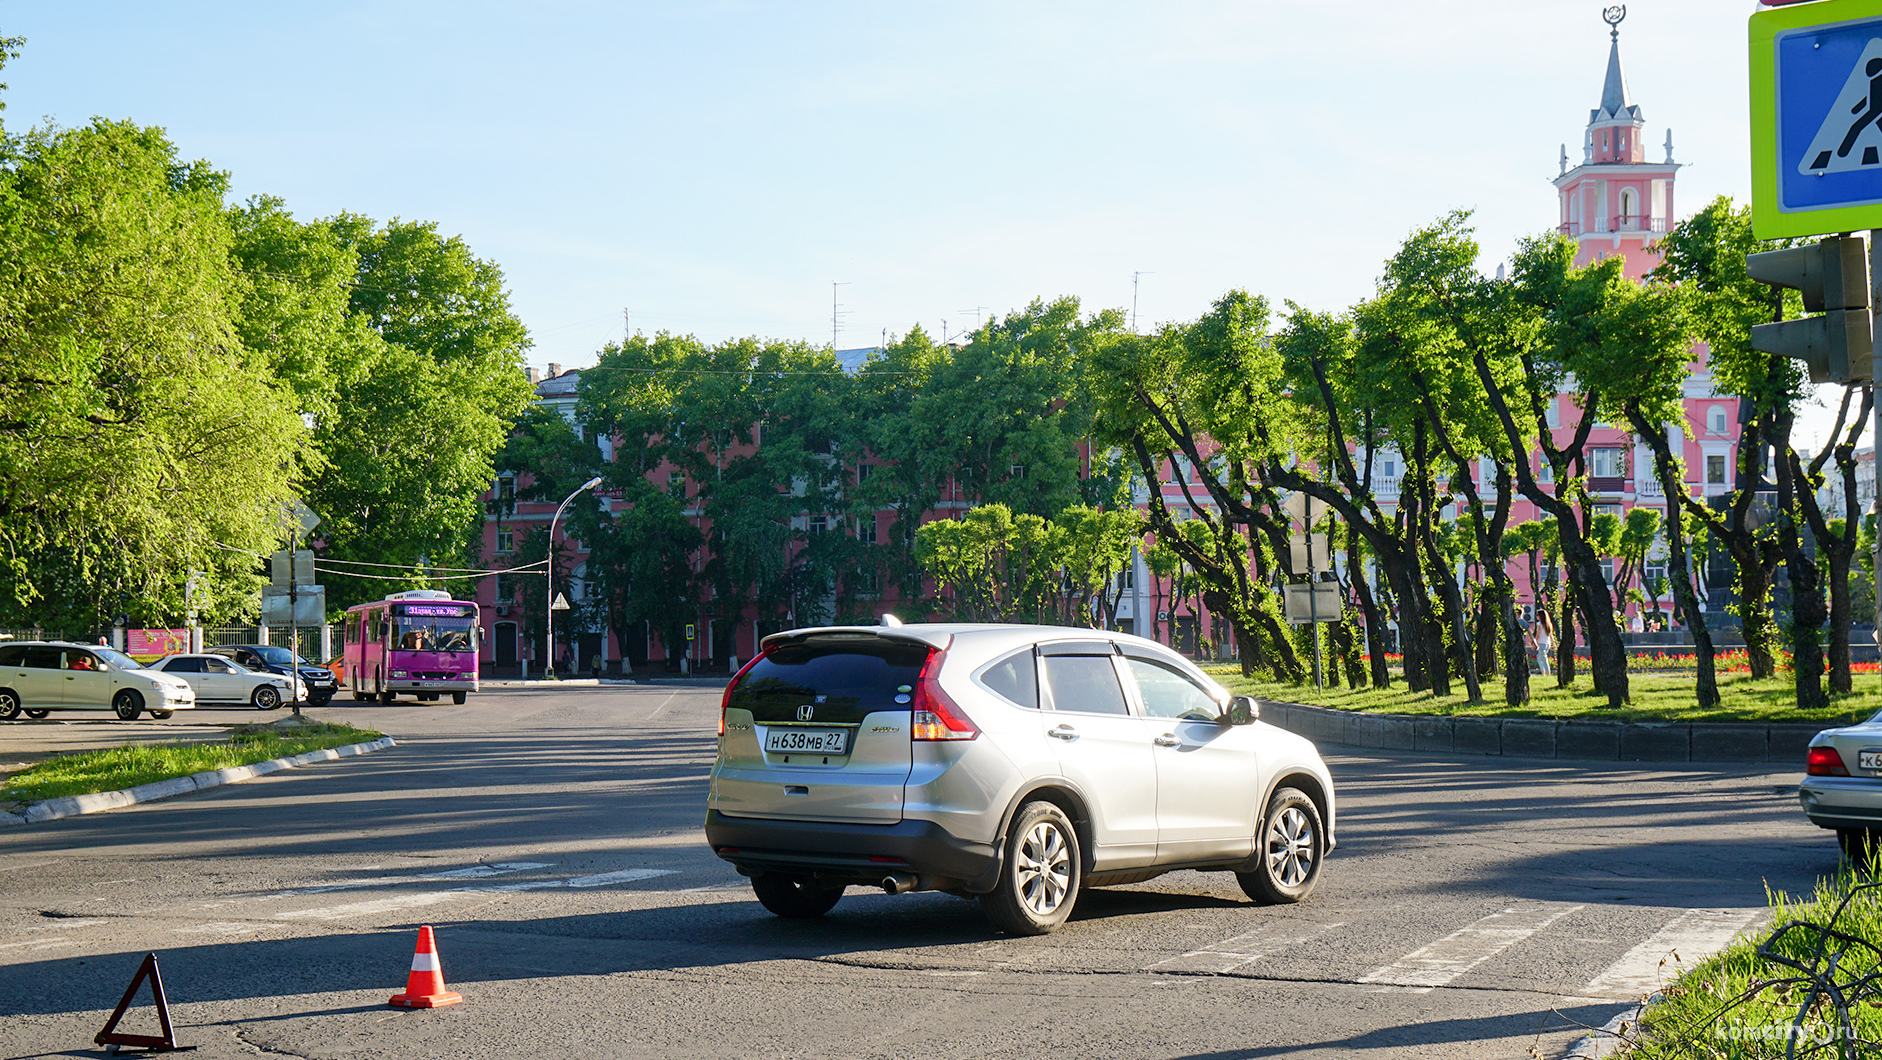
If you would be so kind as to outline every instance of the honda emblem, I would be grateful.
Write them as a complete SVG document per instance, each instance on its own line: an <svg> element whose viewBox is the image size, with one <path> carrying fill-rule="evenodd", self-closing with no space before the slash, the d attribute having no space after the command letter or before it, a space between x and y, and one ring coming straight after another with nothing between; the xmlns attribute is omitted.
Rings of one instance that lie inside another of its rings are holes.
<svg viewBox="0 0 1882 1060"><path fill-rule="evenodd" d="M807 722L812 720L814 715L814 706L811 704L802 704L797 709L797 719L801 722Z"/></svg>

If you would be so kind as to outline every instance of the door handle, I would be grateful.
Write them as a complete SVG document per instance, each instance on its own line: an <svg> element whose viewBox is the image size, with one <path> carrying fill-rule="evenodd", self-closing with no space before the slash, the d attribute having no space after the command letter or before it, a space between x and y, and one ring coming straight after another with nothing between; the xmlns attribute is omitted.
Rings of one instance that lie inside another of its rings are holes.
<svg viewBox="0 0 1882 1060"><path fill-rule="evenodd" d="M1173 734L1167 733L1157 736L1153 741L1157 746L1168 747L1176 747L1181 745L1182 741Z"/></svg>
<svg viewBox="0 0 1882 1060"><path fill-rule="evenodd" d="M1048 736L1067 741L1071 741L1076 739L1078 734L1075 729L1067 725L1062 724L1046 732Z"/></svg>

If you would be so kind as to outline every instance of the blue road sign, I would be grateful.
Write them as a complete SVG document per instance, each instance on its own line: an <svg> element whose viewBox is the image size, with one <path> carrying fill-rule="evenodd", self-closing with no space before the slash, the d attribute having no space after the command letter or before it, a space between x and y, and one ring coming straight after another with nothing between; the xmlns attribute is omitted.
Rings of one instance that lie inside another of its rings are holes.
<svg viewBox="0 0 1882 1060"><path fill-rule="evenodd" d="M1762 10L1752 16L1749 28L1754 229L1761 238L1822 234L1882 227L1882 0L1825 0L1815 3Z"/></svg>

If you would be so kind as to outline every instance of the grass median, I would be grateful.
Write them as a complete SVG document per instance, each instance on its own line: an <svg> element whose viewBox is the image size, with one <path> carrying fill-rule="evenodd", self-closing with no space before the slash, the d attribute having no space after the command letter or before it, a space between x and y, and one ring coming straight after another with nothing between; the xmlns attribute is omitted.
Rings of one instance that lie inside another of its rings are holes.
<svg viewBox="0 0 1882 1060"><path fill-rule="evenodd" d="M1782 1058L1793 1039L1798 1057L1873 1056L1882 1038L1882 894L1869 875L1847 866L1841 873L1820 883L1813 894L1795 898L1777 892L1770 895L1771 927L1743 938L1675 978L1680 961L1671 955L1662 966L1667 981L1662 1000L1648 1009L1639 1027L1623 1035L1630 1045L1619 1055L1630 1060L1669 1060L1695 1057ZM1840 1012L1835 1002L1838 993L1846 1005Z"/></svg>
<svg viewBox="0 0 1882 1060"><path fill-rule="evenodd" d="M31 803L54 798L124 789L167 779L379 739L383 734L342 724L316 723L279 728L272 726L246 726L232 730L226 740L140 744L53 756L8 777L0 785L0 801Z"/></svg>
<svg viewBox="0 0 1882 1060"><path fill-rule="evenodd" d="M1832 696L1827 709L1798 710L1794 684L1789 674L1757 680L1746 674L1719 674L1721 701L1718 707L1702 710L1695 705L1695 673L1630 672L1631 703L1619 709L1608 708L1606 696L1597 694L1585 669L1568 688L1558 688L1554 677L1531 675L1529 702L1516 708L1504 704L1502 677L1483 680L1484 701L1469 701L1461 680L1453 679L1451 696L1411 691L1396 673L1389 688L1330 687L1317 691L1310 682L1299 685L1243 677L1236 667L1216 667L1209 672L1230 691L1262 699L1372 713L1498 718L1596 719L1630 721L1789 723L1833 725L1852 724L1882 711L1882 684L1874 674L1856 674L1854 693Z"/></svg>

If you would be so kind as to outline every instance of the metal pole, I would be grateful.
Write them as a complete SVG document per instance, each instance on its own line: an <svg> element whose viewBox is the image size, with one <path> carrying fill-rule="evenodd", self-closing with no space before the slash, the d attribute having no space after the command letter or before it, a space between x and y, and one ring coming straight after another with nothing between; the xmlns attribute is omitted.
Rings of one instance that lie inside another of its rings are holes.
<svg viewBox="0 0 1882 1060"><path fill-rule="evenodd" d="M1317 585L1315 579L1315 566L1312 545L1312 520L1307 520L1305 537L1307 562L1310 627L1312 635L1312 655L1316 690L1323 690L1322 671L1317 610ZM1308 501L1308 510L1311 515L1311 501Z"/></svg>
<svg viewBox="0 0 1882 1060"><path fill-rule="evenodd" d="M298 718L301 714L301 697L299 692L302 682L298 660L297 600L296 553L298 542L298 533L291 530L287 566L289 577L290 621L289 667L290 673L290 696L293 702L293 714Z"/></svg>
<svg viewBox="0 0 1882 1060"><path fill-rule="evenodd" d="M1870 234L1870 274L1872 315L1882 310L1882 229L1871 229ZM1876 401L1874 409L1874 421L1872 425L1872 476L1877 487L1872 505L1882 512L1882 401ZM1882 532L1878 533L1873 563L1875 574L1872 586L1876 604L1876 629L1873 637L1882 649L1882 587L1882 557ZM1882 344L1872 344L1871 388L1882 384L1882 349ZM1878 517L1878 530L1882 530L1882 517Z"/></svg>
<svg viewBox="0 0 1882 1060"><path fill-rule="evenodd" d="M552 674L555 660L553 650L553 614L554 608L553 571L553 559L555 551L555 528L563 511L576 496L600 484L601 476L595 476L573 491L562 501L552 517L548 536L545 567L546 584L545 607L545 644L546 652L543 671L545 676Z"/></svg>

